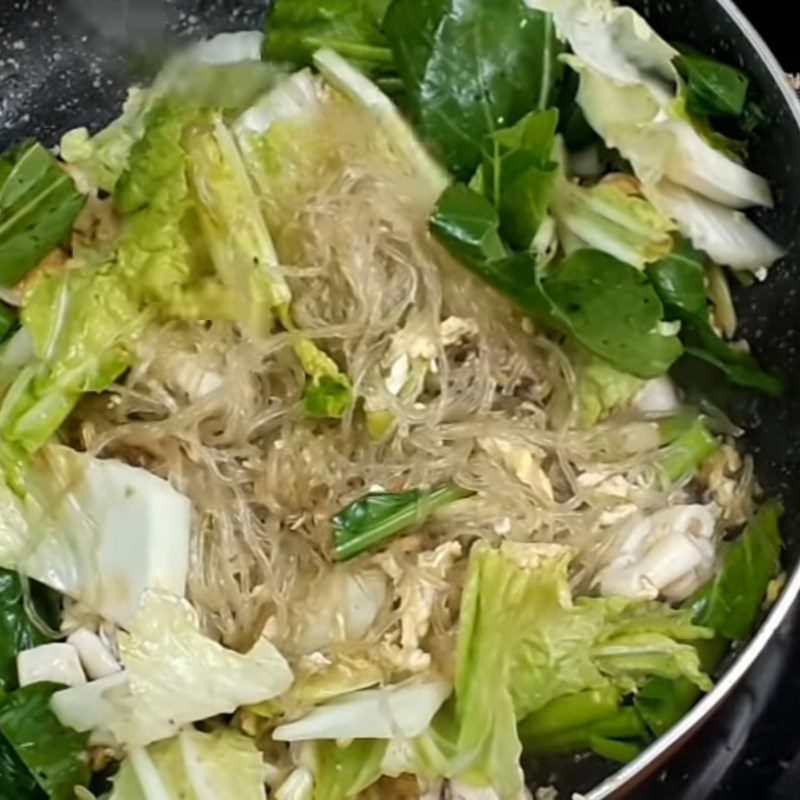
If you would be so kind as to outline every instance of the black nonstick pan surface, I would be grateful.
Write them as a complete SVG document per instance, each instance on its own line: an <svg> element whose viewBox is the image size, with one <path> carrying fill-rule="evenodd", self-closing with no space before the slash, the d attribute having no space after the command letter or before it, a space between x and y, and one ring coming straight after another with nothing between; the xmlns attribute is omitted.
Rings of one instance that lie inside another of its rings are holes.
<svg viewBox="0 0 800 800"><path fill-rule="evenodd" d="M781 371L787 382L787 394L778 400L746 395L718 397L713 386L706 390L747 430L747 448L755 455L759 479L768 495L782 497L785 504L786 571L791 575L800 561L800 378L800 297L798 283L800 228L800 112L793 107L781 73L728 0L638 0L633 3L665 37L694 46L746 70L756 86L758 98L770 121L752 150L751 167L769 178L776 192L776 209L757 214L762 226L789 250L787 258L773 270L768 281L739 293L737 300L744 334L761 363ZM151 75L165 55L182 42L223 31L260 28L265 13L265 0L9 0L0 0L0 150L22 137L33 137L54 146L64 131L84 125L97 130L115 117L130 85ZM660 756L590 797L637 797L642 776L653 773L686 742L692 731ZM561 788L586 791L614 771L609 765L592 760L570 765ZM788 591L800 590L800 577L788 583ZM789 597L777 612L789 612ZM765 640L779 620L761 636Z"/></svg>

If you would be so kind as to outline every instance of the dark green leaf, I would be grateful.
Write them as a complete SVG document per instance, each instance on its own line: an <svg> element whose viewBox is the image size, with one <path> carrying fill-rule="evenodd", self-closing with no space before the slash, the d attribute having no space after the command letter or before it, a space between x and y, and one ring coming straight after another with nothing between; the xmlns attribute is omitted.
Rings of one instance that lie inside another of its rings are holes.
<svg viewBox="0 0 800 800"><path fill-rule="evenodd" d="M0 156L0 285L8 287L15 285L49 253L63 241L71 229L86 200L85 196L78 192L71 179L58 165L54 157L38 143L26 142Z"/></svg>
<svg viewBox="0 0 800 800"><path fill-rule="evenodd" d="M19 652L47 642L47 638L33 623L26 612L23 599L23 590L20 578L16 572L0 569L0 691L10 692L17 687L16 657ZM58 627L58 598L56 594L40 584L30 581L31 601L43 622L53 628Z"/></svg>
<svg viewBox="0 0 800 800"><path fill-rule="evenodd" d="M47 796L39 787L31 774L20 760L9 743L0 734L0 800L47 800Z"/></svg>
<svg viewBox="0 0 800 800"><path fill-rule="evenodd" d="M661 736L675 724L690 710L702 693L696 685L684 678L673 680L662 678L653 678L642 687L634 698L634 704L645 724L655 737ZM730 644L719 637L695 643L704 672L710 674L714 672L722 661Z"/></svg>
<svg viewBox="0 0 800 800"><path fill-rule="evenodd" d="M280 0L273 4L266 18L263 59L290 63L297 67L310 66L315 51L323 47L331 48L370 71L382 72L393 71L394 58L380 26L390 0Z"/></svg>
<svg viewBox="0 0 800 800"><path fill-rule="evenodd" d="M667 732L695 703L701 694L701 690L693 683L685 679L669 680L662 678L653 678L641 688L634 701L638 711L650 731L657 737Z"/></svg>
<svg viewBox="0 0 800 800"><path fill-rule="evenodd" d="M475 266L488 262L504 259L508 254L499 233L500 220L497 211L487 199L462 185L454 185L445 190L438 202L436 211L431 222L431 228L436 236L456 258L471 266Z"/></svg>
<svg viewBox="0 0 800 800"><path fill-rule="evenodd" d="M526 115L515 126L497 131L487 137L484 146L482 166L482 178L484 193L499 213L501 233L511 245L523 250L528 249L547 214L559 175L559 165L551 159L558 120L558 111L551 109Z"/></svg>
<svg viewBox="0 0 800 800"><path fill-rule="evenodd" d="M707 56L694 53L684 53L675 60L676 67L687 81L687 109L691 114L699 116L723 116L738 117L743 113L746 104L749 85L749 80L743 72Z"/></svg>
<svg viewBox="0 0 800 800"><path fill-rule="evenodd" d="M176 170L176 165L184 164L183 134L191 116L183 111L182 105L171 103L161 103L148 112L145 123L145 133L131 148L127 168L116 183L114 197L117 208L124 214L132 214L150 205L154 199L164 195L163 189Z"/></svg>
<svg viewBox="0 0 800 800"><path fill-rule="evenodd" d="M714 331L709 321L704 281L705 257L686 243L680 243L669 256L648 267L647 273L661 298L670 317L682 321L681 336L686 352L720 369L730 381L738 385L759 390L771 395L779 395L782 390L782 382L774 376L764 372L750 354L725 342Z"/></svg>
<svg viewBox="0 0 800 800"><path fill-rule="evenodd" d="M0 343L4 341L15 328L17 323L18 318L16 310L12 308L4 303L0 302Z"/></svg>
<svg viewBox="0 0 800 800"><path fill-rule="evenodd" d="M622 697L620 692L613 685L598 689L593 689L554 699L541 709L526 717L518 726L521 741L526 750L534 750L549 738L561 735L565 732L582 729L594 723L615 715L619 709Z"/></svg>
<svg viewBox="0 0 800 800"><path fill-rule="evenodd" d="M720 370L735 384L760 391L772 396L779 396L784 390L783 380L762 370L753 356L748 352L730 345L718 337L706 320L686 320L683 324L682 336L687 353L703 360Z"/></svg>
<svg viewBox="0 0 800 800"><path fill-rule="evenodd" d="M694 316L694 315L707 316L708 304L704 278L706 257L684 241L676 247L670 255L648 267L648 274L665 306L676 314Z"/></svg>
<svg viewBox="0 0 800 800"><path fill-rule="evenodd" d="M653 378L665 373L682 352L678 337L662 335L656 328L663 319L663 307L652 286L638 270L604 253L593 250L581 250L569 257L554 270L552 277L544 281L544 287L554 306L554 318L583 345L624 371L642 378Z"/></svg>
<svg viewBox="0 0 800 800"><path fill-rule="evenodd" d="M741 129L747 136L752 137L760 131L768 121L767 115L759 104L755 100L750 100L746 105L743 113L738 122Z"/></svg>
<svg viewBox="0 0 800 800"><path fill-rule="evenodd" d="M510 298L527 313L537 317L563 333L573 336L581 344L625 372L645 378L662 375L682 352L677 337L661 335L656 329L662 318L662 305L651 285L638 270L606 254L592 250L579 251L556 266L548 276L540 276L534 256L525 253L501 260L494 254L500 251L502 242L498 234L499 219L491 203L465 187L452 187L443 194L431 221L431 231L457 258L490 285Z"/></svg>
<svg viewBox="0 0 800 800"><path fill-rule="evenodd" d="M52 800L73 800L75 786L84 786L89 782L90 774L86 758L88 734L81 734L63 727L50 709L50 701L53 693L62 687L55 684L41 683L28 686L0 699L0 740L12 748L19 761L23 763L36 782Z"/></svg>
<svg viewBox="0 0 800 800"><path fill-rule="evenodd" d="M553 88L562 70L558 57L562 51L550 16L527 8L523 0L393 0L387 13L384 26L421 135L438 149L439 154L458 178L468 180L481 161L482 146L486 136L496 130L513 124L533 108L543 110L549 106Z"/></svg>
<svg viewBox="0 0 800 800"><path fill-rule="evenodd" d="M733 160L743 164L746 160L748 155L748 142L740 138L742 132L735 127L730 135L714 128L708 118L689 113L687 108L687 118L695 129L710 146L726 155Z"/></svg>
<svg viewBox="0 0 800 800"><path fill-rule="evenodd" d="M751 634L761 614L768 585L778 574L781 568L780 557L782 545L779 529L779 521L783 511L781 503L773 501L764 506L736 540L729 545L723 556L722 564L714 579L690 601L698 624L711 628L720 636L731 641L744 640Z"/></svg>
<svg viewBox="0 0 800 800"><path fill-rule="evenodd" d="M427 490L413 490L396 493L381 492L369 494L352 503L336 515L332 520L334 532L334 557L336 561L344 561L382 544L391 538L421 524L434 512L453 502L470 496L474 493L452 484L446 484Z"/></svg>

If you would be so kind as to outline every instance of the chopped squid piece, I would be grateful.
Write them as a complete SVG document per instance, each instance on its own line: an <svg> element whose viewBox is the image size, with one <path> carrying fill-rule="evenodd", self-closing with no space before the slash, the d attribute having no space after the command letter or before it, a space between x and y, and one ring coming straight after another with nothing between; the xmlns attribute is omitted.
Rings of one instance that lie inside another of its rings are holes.
<svg viewBox="0 0 800 800"><path fill-rule="evenodd" d="M625 524L618 534L614 554L609 562L595 577L595 582L603 596L621 596L644 600L653 600L661 596L672 602L679 602L686 599L713 575L717 554L714 540L716 516L711 506L686 505L668 507L645 517L638 516Z"/></svg>
<svg viewBox="0 0 800 800"><path fill-rule="evenodd" d="M71 644L59 643L50 643L19 652L17 659L17 669L20 685L24 687L33 684L44 682L50 682L72 687L80 686L86 684L86 678L77 651Z"/></svg>
<svg viewBox="0 0 800 800"><path fill-rule="evenodd" d="M76 649L85 673L91 680L95 680L108 677L121 671L121 665L96 633L86 628L81 628L70 635L67 640L68 644Z"/></svg>

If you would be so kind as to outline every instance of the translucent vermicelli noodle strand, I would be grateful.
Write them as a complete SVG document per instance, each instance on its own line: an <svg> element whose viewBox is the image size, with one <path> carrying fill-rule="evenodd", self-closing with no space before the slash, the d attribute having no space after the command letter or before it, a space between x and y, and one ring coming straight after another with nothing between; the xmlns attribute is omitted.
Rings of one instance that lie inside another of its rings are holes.
<svg viewBox="0 0 800 800"><path fill-rule="evenodd" d="M539 332L514 307L454 262L429 236L426 222L430 209L425 188L398 163L348 139L357 112L349 107L339 155L323 161L298 196L264 198L272 212L273 234L293 294L292 315L297 332L324 347L350 377L358 400L341 422L307 419L302 400L305 379L286 332L255 341L230 324L172 324L141 343L137 365L109 397L84 402L76 417L82 444L94 453L125 458L169 479L192 499L195 519L189 594L208 632L240 648L253 643L266 621L274 636L295 651L297 626L318 583L348 568L331 566L331 516L376 485L391 491L453 481L479 494L436 515L410 540L424 551L451 540L465 543L456 575L462 575L469 542L483 538L566 543L580 550L574 582L583 585L600 562L612 527L628 513L664 507L679 489L659 488L652 454L658 443L653 424L620 420L584 432L574 427L576 376L559 342ZM440 658L451 651L459 585L435 602L426 647ZM344 632L337 646L359 649L392 634L401 615L388 603L354 642ZM384 428L371 436L366 417L380 413ZM359 569L377 569L381 553L361 559ZM581 475L600 471L596 485L587 485ZM402 552L403 540L389 546L389 553Z"/></svg>

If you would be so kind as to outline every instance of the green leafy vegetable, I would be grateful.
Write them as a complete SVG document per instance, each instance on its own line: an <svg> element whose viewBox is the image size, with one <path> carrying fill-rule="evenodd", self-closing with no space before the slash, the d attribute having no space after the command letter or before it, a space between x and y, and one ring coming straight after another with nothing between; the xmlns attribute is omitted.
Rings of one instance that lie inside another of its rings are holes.
<svg viewBox="0 0 800 800"><path fill-rule="evenodd" d="M0 734L0 799L5 800L46 800L47 797L9 743Z"/></svg>
<svg viewBox="0 0 800 800"><path fill-rule="evenodd" d="M128 218L119 240L111 253L88 253L61 270L39 275L27 298L21 320L34 339L35 353L17 369L0 407L3 460L19 471L25 453L35 452L57 430L83 393L104 391L131 363L133 345L153 321L173 318L237 320L256 332L269 328L271 310L289 298L268 233L232 137L220 119L208 112L160 101L147 113L144 134L131 146L126 171L116 183L116 205ZM191 153L187 148L187 132L193 132Z"/></svg>
<svg viewBox="0 0 800 800"><path fill-rule="evenodd" d="M0 692L10 692L17 688L16 656L22 651L47 643L48 639L33 622L25 609L23 587L19 575L13 571L0 569ZM55 593L35 582L30 582L31 600L35 611L44 623L55 629L58 624L58 599ZM5 520L5 509L1 509L0 516Z"/></svg>
<svg viewBox="0 0 800 800"><path fill-rule="evenodd" d="M675 227L674 223L642 197L627 193L613 184L602 184L587 188L564 180L555 195L553 213L565 242L569 238L578 242L584 247L599 250L641 270L648 264L666 256L672 249L674 243L670 233Z"/></svg>
<svg viewBox="0 0 800 800"><path fill-rule="evenodd" d="M666 447L659 452L658 461L661 470L666 480L670 484L688 475L692 474L714 453L720 448L720 442L710 431L702 419L698 418L693 422L689 428L678 436Z"/></svg>
<svg viewBox="0 0 800 800"><path fill-rule="evenodd" d="M616 369L613 365L581 348L575 348L571 359L578 383L578 400L579 422L582 428L589 428L611 415L615 411L628 405L644 387L644 381L634 376Z"/></svg>
<svg viewBox="0 0 800 800"><path fill-rule="evenodd" d="M0 343L2 343L13 331L17 323L17 312L11 307L0 301Z"/></svg>
<svg viewBox="0 0 800 800"><path fill-rule="evenodd" d="M266 18L263 59L290 63L298 68L312 64L312 56L318 49L329 48L358 63L369 72L393 71L394 57L380 26L390 0L281 0L273 4Z"/></svg>
<svg viewBox="0 0 800 800"><path fill-rule="evenodd" d="M131 364L131 345L144 328L145 318L130 296L122 275L109 264L51 272L39 279L22 314L22 321L34 338L36 357L19 372L0 405L0 430L7 443L17 446L30 453L42 446L60 426L84 392L103 391Z"/></svg>
<svg viewBox="0 0 800 800"><path fill-rule="evenodd" d="M647 272L670 317L682 321L681 336L687 352L713 365L723 372L732 383L749 388L756 389L775 396L783 391L780 379L763 371L752 356L746 351L728 344L715 333L709 321L704 279L705 256L692 248L688 243L682 242L665 258L649 267Z"/></svg>
<svg viewBox="0 0 800 800"><path fill-rule="evenodd" d="M339 418L343 417L352 400L352 386L347 376L341 372L336 363L310 340L302 339L295 342L294 347L295 352L310 380L305 389L306 412L313 418Z"/></svg>
<svg viewBox="0 0 800 800"><path fill-rule="evenodd" d="M388 746L388 740L376 740L365 739L354 741L343 748L336 741L318 741L314 743L315 775L314 800L345 800L356 797L379 779L382 774L382 762Z"/></svg>
<svg viewBox="0 0 800 800"><path fill-rule="evenodd" d="M592 250L579 250L542 276L532 255L525 254L503 259L498 216L490 202L471 190L458 186L449 188L443 193L430 224L432 232L452 253L484 280L516 302L523 310L571 336L586 348L623 371L642 378L652 378L663 374L682 352L677 336L661 333L662 305L651 285L638 270L604 253Z"/></svg>
<svg viewBox="0 0 800 800"><path fill-rule="evenodd" d="M702 117L711 116L721 116L738 117L744 112L749 88L749 79L742 71L718 61L710 57L693 52L684 52L675 59L675 64L681 74L687 81L687 94L686 98L687 110L692 114Z"/></svg>
<svg viewBox="0 0 800 800"><path fill-rule="evenodd" d="M159 104L148 114L146 134L132 148L128 169L117 183L115 198L119 209L130 217L116 254L117 267L124 275L131 296L161 318L215 319L238 320L257 330L263 327L271 305L285 302L289 294L275 265L275 254L235 145L225 126L213 114L167 102ZM208 257L214 269L208 270ZM197 246L198 239L206 246Z"/></svg>
<svg viewBox="0 0 800 800"><path fill-rule="evenodd" d="M186 727L174 738L138 750L123 762L120 772L114 777L114 787L109 800L147 800L152 797L151 787L155 784L163 787L167 797L185 800L208 800L212 798L235 797L239 800L264 800L263 762L253 740L233 730L224 729L208 734Z"/></svg>
<svg viewBox="0 0 800 800"><path fill-rule="evenodd" d="M649 730L657 737L662 735L685 715L697 700L701 693L697 686L686 679L670 680L663 678L654 678L643 686L634 698L634 705ZM709 674L718 667L728 649L728 643L718 637L711 640L696 643L703 667Z"/></svg>
<svg viewBox="0 0 800 800"><path fill-rule="evenodd" d="M132 147L127 168L117 183L114 196L117 207L124 214L131 214L141 209L163 205L168 198L177 201L181 200L179 193L184 187L175 177L183 172L185 157L182 144L185 127L194 121L194 113L186 111L179 106L163 103L152 109L147 115L145 133Z"/></svg>
<svg viewBox="0 0 800 800"><path fill-rule="evenodd" d="M411 490L397 493L383 492L369 494L355 501L337 514L332 520L334 533L334 560L345 561L382 544L397 535L419 525L435 512L451 503L471 496L473 492L452 484L445 484L425 490Z"/></svg>
<svg viewBox="0 0 800 800"><path fill-rule="evenodd" d="M499 214L490 201L480 194L462 185L457 185L447 188L439 199L435 214L431 221L431 228L434 234L456 258L483 276L495 272L490 265L506 259L509 254L499 233L500 223Z"/></svg>
<svg viewBox="0 0 800 800"><path fill-rule="evenodd" d="M680 343L675 335L662 333L659 328L662 318L661 304L651 286L638 270L598 251L580 250L567 259L542 283L551 305L550 315L557 327L573 336L586 347L624 371L642 378L652 378L664 374L681 353Z"/></svg>
<svg viewBox="0 0 800 800"><path fill-rule="evenodd" d="M38 143L26 142L0 156L0 286L14 286L49 253L64 240L85 203L86 197L78 192L70 177L58 165L53 156Z"/></svg>
<svg viewBox="0 0 800 800"><path fill-rule="evenodd" d="M60 724L49 707L51 697L60 687L54 684L38 683L20 689L10 695L0 698L0 750L4 742L12 748L16 755L51 800L72 800L74 787L88 784L90 773L85 756L89 736L68 729Z"/></svg>
<svg viewBox="0 0 800 800"><path fill-rule="evenodd" d="M271 88L282 71L259 60L260 36L254 41L252 32L222 34L197 44L171 58L157 76L152 86L146 89L137 88L130 90L121 115L104 129L93 135L84 127L71 130L62 136L60 144L61 157L68 163L78 166L96 186L112 194L120 177L127 171L132 150L147 131L150 113L160 102L177 102L185 106L237 112L249 107L259 96Z"/></svg>
<svg viewBox="0 0 800 800"><path fill-rule="evenodd" d="M117 269L122 273L129 296L141 305L165 318L236 318L235 302L224 284L208 275L204 270L205 262L189 242L190 235L194 241L201 232L198 222L192 215L194 200L188 172L189 160L184 137L186 132L209 122L209 114L168 103L156 105L147 117L145 134L132 148L127 170L116 185L115 200L120 211L128 215L127 225L116 252Z"/></svg>
<svg viewBox="0 0 800 800"><path fill-rule="evenodd" d="M568 754L591 750L608 759L625 763L637 755L649 738L649 733L636 709L631 706L622 706L622 697L620 691L611 685L602 689L588 690L554 700L538 712L527 717L519 726L519 734L525 751L529 753L561 753Z"/></svg>
<svg viewBox="0 0 800 800"><path fill-rule="evenodd" d="M559 113L553 109L529 113L513 127L495 131L486 138L483 153L481 178L485 195L499 213L501 234L514 247L524 250L528 249L546 216L559 175L559 164L551 159Z"/></svg>
<svg viewBox="0 0 800 800"><path fill-rule="evenodd" d="M498 0L488 3L477 0L393 0L387 12L384 28L422 137L433 144L456 177L467 181L480 163L484 137L498 129L512 125L533 108L543 110L549 106L552 91L561 69L558 58L562 51L550 16L527 8L523 0Z"/></svg>
<svg viewBox="0 0 800 800"><path fill-rule="evenodd" d="M780 557L782 545L779 529L779 521L783 510L781 504L777 501L766 504L747 525L744 531L725 551L721 567L713 581L690 601L699 624L712 628L717 634L731 641L743 640L751 633L760 615L769 582L780 572Z"/></svg>
<svg viewBox="0 0 800 800"><path fill-rule="evenodd" d="M681 242L668 257L651 266L648 271L653 283L666 307L682 317L693 317L707 314L708 306L704 281L705 256L686 242Z"/></svg>
<svg viewBox="0 0 800 800"><path fill-rule="evenodd" d="M67 163L75 165L82 169L97 186L107 192L113 192L118 179L126 169L130 152L134 145L144 135L146 113L151 96L149 92L141 90L131 90L123 108L123 113L106 128L91 137L87 128L77 128L62 136L60 146L61 156Z"/></svg>
<svg viewBox="0 0 800 800"><path fill-rule="evenodd" d="M711 631L691 625L691 611L675 611L660 603L639 603L622 598L582 598L573 603L567 575L573 552L557 545L527 545L505 542L498 551L483 545L472 550L463 599L457 649L455 684L459 730L457 753L468 762L463 777L476 784L493 786L502 798L516 797L525 783L518 763L522 748L516 723L543 710L556 699L589 690L618 689L620 694L634 690L652 675L683 676L708 689L708 680L702 673L693 641L711 636Z"/></svg>

